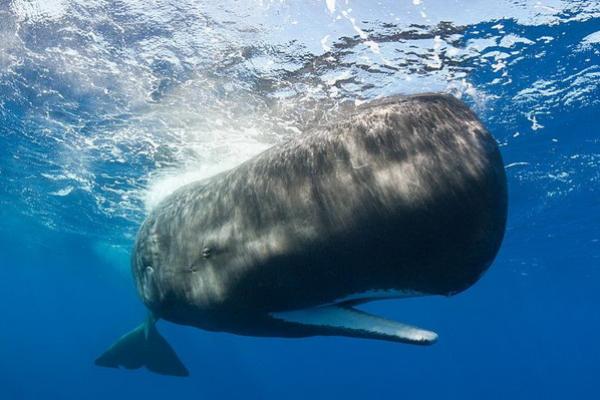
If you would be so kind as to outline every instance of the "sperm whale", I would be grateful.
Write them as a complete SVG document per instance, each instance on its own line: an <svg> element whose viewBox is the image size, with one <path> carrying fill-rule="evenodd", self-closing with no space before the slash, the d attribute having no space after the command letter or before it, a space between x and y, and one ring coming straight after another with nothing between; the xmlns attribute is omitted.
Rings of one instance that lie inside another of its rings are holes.
<svg viewBox="0 0 600 400"><path fill-rule="evenodd" d="M157 318L206 330L256 336L299 337L318 335L338 335L427 345L438 339L436 333L360 311L356 306L376 299L431 295L454 295L473 285L492 264L504 236L508 204L506 178L498 145L472 111L461 101L445 93L388 97L363 104L325 125L311 128L302 134L269 149L229 171L184 186L162 201L149 215L137 234L132 257L132 270L138 293L150 312L146 322L122 338L96 360L96 364L107 367L141 368L168 375L188 375L187 370L154 325Z"/></svg>

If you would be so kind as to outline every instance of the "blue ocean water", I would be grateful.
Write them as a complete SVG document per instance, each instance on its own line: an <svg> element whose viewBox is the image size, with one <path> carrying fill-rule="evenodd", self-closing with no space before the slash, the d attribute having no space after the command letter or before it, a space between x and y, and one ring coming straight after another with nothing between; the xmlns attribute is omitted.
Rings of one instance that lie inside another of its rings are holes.
<svg viewBox="0 0 600 400"><path fill-rule="evenodd" d="M416 0L369 2L337 1L236 1L0 0L0 399L237 398L423 398L480 399L594 398L598 397L600 304L600 15L600 1ZM509 219L505 241L493 266L475 286L454 297L381 301L364 307L387 317L437 331L441 338L434 346L424 347L336 337L300 339L253 338L207 332L160 321L159 327L193 375L185 380L145 372L97 368L92 362L111 342L143 320L146 311L137 297L129 270L129 252L137 228L149 210L176 187L235 165L270 146L331 118L347 103L358 103L390 94L446 91L468 102L500 144L509 183Z"/></svg>

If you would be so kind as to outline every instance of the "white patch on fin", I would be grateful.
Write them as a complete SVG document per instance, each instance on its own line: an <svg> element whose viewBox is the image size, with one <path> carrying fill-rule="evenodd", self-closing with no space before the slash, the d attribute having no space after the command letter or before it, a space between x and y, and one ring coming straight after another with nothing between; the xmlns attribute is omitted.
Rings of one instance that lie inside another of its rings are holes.
<svg viewBox="0 0 600 400"><path fill-rule="evenodd" d="M397 341L416 344L431 344L437 340L437 334L433 332L379 317L353 308L333 305L294 311L271 313L272 317L288 322L311 326L324 328L325 334L331 334L385 340Z"/></svg>

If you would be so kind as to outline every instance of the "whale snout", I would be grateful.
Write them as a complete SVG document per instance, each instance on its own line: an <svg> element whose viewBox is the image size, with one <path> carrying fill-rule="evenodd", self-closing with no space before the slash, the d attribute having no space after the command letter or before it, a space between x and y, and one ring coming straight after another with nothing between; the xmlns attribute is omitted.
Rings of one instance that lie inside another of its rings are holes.
<svg viewBox="0 0 600 400"><path fill-rule="evenodd" d="M137 240L133 250L131 267L139 295L147 306L151 307L151 305L160 302L160 295L158 283L161 271L161 261L160 252L158 246L158 239L154 230L152 224L145 224L141 229Z"/></svg>

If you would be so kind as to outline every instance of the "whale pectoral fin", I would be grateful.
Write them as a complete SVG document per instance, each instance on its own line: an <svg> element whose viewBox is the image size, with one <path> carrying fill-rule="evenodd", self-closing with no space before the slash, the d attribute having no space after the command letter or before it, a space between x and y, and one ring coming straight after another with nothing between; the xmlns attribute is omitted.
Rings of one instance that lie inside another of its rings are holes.
<svg viewBox="0 0 600 400"><path fill-rule="evenodd" d="M375 339L425 345L434 343L437 339L436 333L369 314L348 306L334 305L330 306L324 306L301 310L274 313L270 314L275 318L288 322L308 326L308 330L320 335L336 335Z"/></svg>
<svg viewBox="0 0 600 400"><path fill-rule="evenodd" d="M181 362L173 349L157 330L153 319L149 317L149 320L123 336L119 339L103 354L99 358L95 360L95 364L99 366L114 368L123 367L127 369L138 369L145 366L149 370L163 375L184 376L188 376L189 372Z"/></svg>

